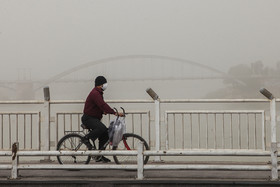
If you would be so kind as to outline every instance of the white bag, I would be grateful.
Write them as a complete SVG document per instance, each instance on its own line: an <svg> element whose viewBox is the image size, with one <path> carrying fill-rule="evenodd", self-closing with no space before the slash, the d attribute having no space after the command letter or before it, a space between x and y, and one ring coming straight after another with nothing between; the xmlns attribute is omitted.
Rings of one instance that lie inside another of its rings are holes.
<svg viewBox="0 0 280 187"><path fill-rule="evenodd" d="M116 119L110 122L110 125L108 131L109 135L109 139L113 146L118 146L119 142L122 140L123 134L124 134L126 130L125 126L125 122L124 118L118 117Z"/></svg>

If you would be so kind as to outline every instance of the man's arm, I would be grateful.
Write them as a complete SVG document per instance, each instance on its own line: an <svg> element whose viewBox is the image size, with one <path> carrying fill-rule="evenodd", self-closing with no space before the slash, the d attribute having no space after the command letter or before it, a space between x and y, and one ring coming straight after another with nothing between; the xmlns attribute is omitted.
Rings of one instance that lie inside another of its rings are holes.
<svg viewBox="0 0 280 187"><path fill-rule="evenodd" d="M115 114L116 112L104 101L102 96L99 94L95 94L93 95L95 99L94 100L96 105L101 109L103 113L108 114Z"/></svg>

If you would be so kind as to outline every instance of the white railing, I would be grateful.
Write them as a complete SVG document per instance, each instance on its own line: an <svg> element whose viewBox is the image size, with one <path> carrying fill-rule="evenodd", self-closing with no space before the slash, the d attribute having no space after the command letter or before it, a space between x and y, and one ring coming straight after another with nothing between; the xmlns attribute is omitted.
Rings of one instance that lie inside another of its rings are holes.
<svg viewBox="0 0 280 187"><path fill-rule="evenodd" d="M170 150L170 142L172 139L173 149L186 149L186 147L190 149L196 148L197 149L210 149L211 147L214 149L231 149L235 148L242 149L261 149L265 150L266 140L265 115L264 110L191 110L187 111L165 111L166 150ZM182 140L181 142L176 141L176 137ZM210 141L210 135L212 135L212 141ZM242 139L244 143L242 145ZM258 147L258 141L260 145Z"/></svg>
<svg viewBox="0 0 280 187"><path fill-rule="evenodd" d="M176 170L180 169L189 170L256 170L262 171L267 170L267 171L272 170L272 166L267 164L263 165L229 165L209 164L205 165L197 164L182 164L178 165L174 164L169 165L167 164L150 164L144 165L144 156L199 156L203 155L208 156L270 156L271 152L262 150L258 151L244 150L221 150L203 151L199 150L171 151L144 151L142 142L139 142L137 151L92 151L28 151L0 152L0 156L13 156L12 164L0 165L0 170L11 170L11 179L17 179L19 170L51 169L58 169L62 170L77 169L93 170L98 169L120 169L118 170L126 169L137 170L137 179L143 180L144 176L144 170ZM70 156L68 155L91 156L98 156L103 155L107 156L122 155L126 155L133 156L137 157L137 163L134 165L106 165L102 164L86 165L82 165L74 164L70 165L48 164L34 164L30 163L26 164L19 164L19 157L36 156ZM276 168L279 170L280 166ZM18 143L14 144L18 146Z"/></svg>
<svg viewBox="0 0 280 187"><path fill-rule="evenodd" d="M277 152L278 145L276 141L276 102L279 102L280 100L274 98L269 100L265 99L194 99L172 100L161 100L157 97L154 101L148 100L116 100L112 101L108 100L107 102L112 104L116 103L137 104L145 104L145 106L154 104L154 108L150 113L155 116L149 118L149 124L151 123L149 130L150 136L154 141L154 145L153 150L158 152L154 154L155 158L155 161L160 161L161 151L161 147L162 130L161 126L163 121L161 117L161 112L163 103L167 106L171 104L182 104L201 103L205 104L222 103L268 103L270 100L270 139L271 139L270 143L271 151L270 153L272 161L272 180L278 179L277 160L278 150ZM43 107L39 114L38 127L41 131L38 135L40 143L38 148L42 151L46 151L43 156L47 156L49 153L53 139L52 127L56 120L53 116L56 112L53 106L82 104L85 102L80 100L74 101L53 101L46 97L45 101L0 101L0 105L20 105L18 104L25 105L29 104L32 105L40 105ZM268 141L266 141L266 123L262 121L266 118L263 111L258 110L253 113L262 115L261 119L262 127L262 134L258 139L261 137L262 150L255 149L250 154L258 155L260 150L264 155L268 154L265 148ZM2 140L1 145L5 144L5 139L7 139L10 149L13 139L4 137L4 121L1 125ZM212 149L208 146L206 147L206 151L216 154L224 154L229 150L224 150L224 152L220 153L221 149ZM207 115L211 114L217 115L222 111L212 111L208 110L203 112ZM28 112L12 112L6 112L7 115L17 113L17 116L21 114L29 115ZM237 156L242 151L246 150L240 150L241 146L239 142L238 150L231 150L239 153L231 156ZM223 110L223 113L226 113L230 115L234 115L234 111L227 111ZM256 128L253 129L255 136L253 139L256 139ZM7 128L11 128L10 132L14 131L10 124ZM198 150L196 154L203 154L203 152L198 152L203 150ZM188 114L193 115L197 112L193 111ZM27 143L26 139L23 141L24 146ZM237 136L240 143L241 136ZM255 140L253 144L257 145L257 140ZM152 154L148 151L143 154ZM19 129L13 133L18 134ZM188 168L196 168L196 166L191 166ZM173 111L172 115L176 114L176 111ZM168 143L165 143L168 149L169 147ZM22 131L26 134L27 129ZM57 141L58 136L55 131ZM167 138L164 142L169 142ZM23 150L28 148L23 146ZM169 123L166 119L165 124ZM192 149L185 151L191 152ZM147 165L143 168L149 168ZM178 136L176 132L174 136ZM153 142L151 139L149 143ZM174 153L168 152L172 155ZM5 168L7 166L0 166ZM154 129L153 133L151 129ZM25 134L23 137L27 137ZM201 149L201 146L197 147ZM247 168L242 166L241 168ZM246 132L248 133L250 129ZM215 139L217 135L213 138ZM249 144L247 140L247 145ZM150 116L149 110L148 112ZM223 149L227 147L223 147Z"/></svg>
<svg viewBox="0 0 280 187"><path fill-rule="evenodd" d="M24 111L16 112L12 111L14 112L0 112L1 142L0 146L0 150L6 150L11 148L12 142L22 142L21 148L27 150L40 150L41 130L40 120L41 118L41 113L38 111L34 112ZM8 141L3 141L6 140Z"/></svg>
<svg viewBox="0 0 280 187"><path fill-rule="evenodd" d="M79 105L82 107L84 100L53 100L49 101L0 101L0 105L22 105L24 106L29 105L33 106L34 105L44 107L40 112L35 112L39 114L38 126L36 127L34 121L34 128L40 129L41 133L37 133L43 141L39 140L40 142L37 147L31 149L45 150L43 151L51 150L51 147L55 147L57 140L65 133L57 130L59 128L64 128L63 120L59 122L59 118L65 118L61 116L71 115L76 115L79 117L73 117L73 120L68 120L69 124L67 124L69 128L64 130L69 130L73 129L80 130L80 123L81 112L61 111L55 111L55 109L61 105L67 106L72 105ZM142 104L150 108L151 110L143 111L148 118L141 122L142 125L146 124L146 127L142 128L146 135L144 139L149 142L151 147L158 151L163 148L169 148L165 139L167 131L164 131L169 125L164 126L167 122L163 116L164 111L161 112L163 103L167 107L172 104L186 104L201 103L205 104L222 103L268 103L268 100L264 99L185 99L169 100L165 99L157 102L157 103L150 100L107 100L108 103L113 104ZM1 140L0 149L3 150L3 145L6 144L8 149L11 147L11 142L18 140L10 138L1 135L0 142ZM266 135L266 123L264 123L265 128L263 130L264 137L261 138L262 148L270 145L268 139L271 134ZM19 114L27 115L30 113L24 111L20 112L10 111L12 112L5 112L6 115ZM142 121L141 118L131 117L135 119L126 123L131 126L138 120ZM4 128L4 123L1 124L1 117L0 119L0 135L7 131L1 129ZM17 128L11 128L14 134L19 134L15 130ZM154 104L155 106L154 111L150 107ZM215 111L208 110L207 113L212 113ZM170 113L167 110L168 115L174 115ZM141 134L141 131L134 133ZM263 123L263 119L259 120ZM31 130L27 129L27 133ZM9 136L13 138L17 136ZM10 128L11 126L5 123ZM231 112L229 110L224 112ZM229 146L224 148L231 148ZM275 100L279 102L280 100ZM178 125L180 125L181 121ZM75 123L75 125L71 125Z"/></svg>

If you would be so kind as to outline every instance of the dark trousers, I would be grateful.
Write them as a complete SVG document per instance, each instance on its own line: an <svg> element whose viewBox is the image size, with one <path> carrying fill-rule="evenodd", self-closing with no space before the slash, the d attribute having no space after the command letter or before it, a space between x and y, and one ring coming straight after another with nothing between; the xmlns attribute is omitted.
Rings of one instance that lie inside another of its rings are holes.
<svg viewBox="0 0 280 187"><path fill-rule="evenodd" d="M83 124L90 129L92 129L92 131L88 134L88 138L92 139L94 142L98 137L99 143L99 150L101 150L106 142L109 140L108 132L108 128L98 119L84 114L81 119Z"/></svg>

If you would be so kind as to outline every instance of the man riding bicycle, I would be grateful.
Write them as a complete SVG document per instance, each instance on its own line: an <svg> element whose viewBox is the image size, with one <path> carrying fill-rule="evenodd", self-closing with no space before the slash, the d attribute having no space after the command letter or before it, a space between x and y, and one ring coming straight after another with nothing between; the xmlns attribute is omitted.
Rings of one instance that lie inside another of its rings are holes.
<svg viewBox="0 0 280 187"><path fill-rule="evenodd" d="M104 101L103 94L107 87L108 86L106 78L102 76L98 76L95 80L95 86L89 94L85 102L83 113L83 115L81 119L83 124L88 128L93 130L89 133L89 134L85 136L84 141L89 141L90 138L93 142L94 141L98 138L99 142L99 150L101 150L103 146L109 139L108 133L108 129L101 121L103 114L112 114L116 115L123 116L123 113L117 113ZM97 162L110 162L110 160L104 156L100 156L96 161Z"/></svg>

